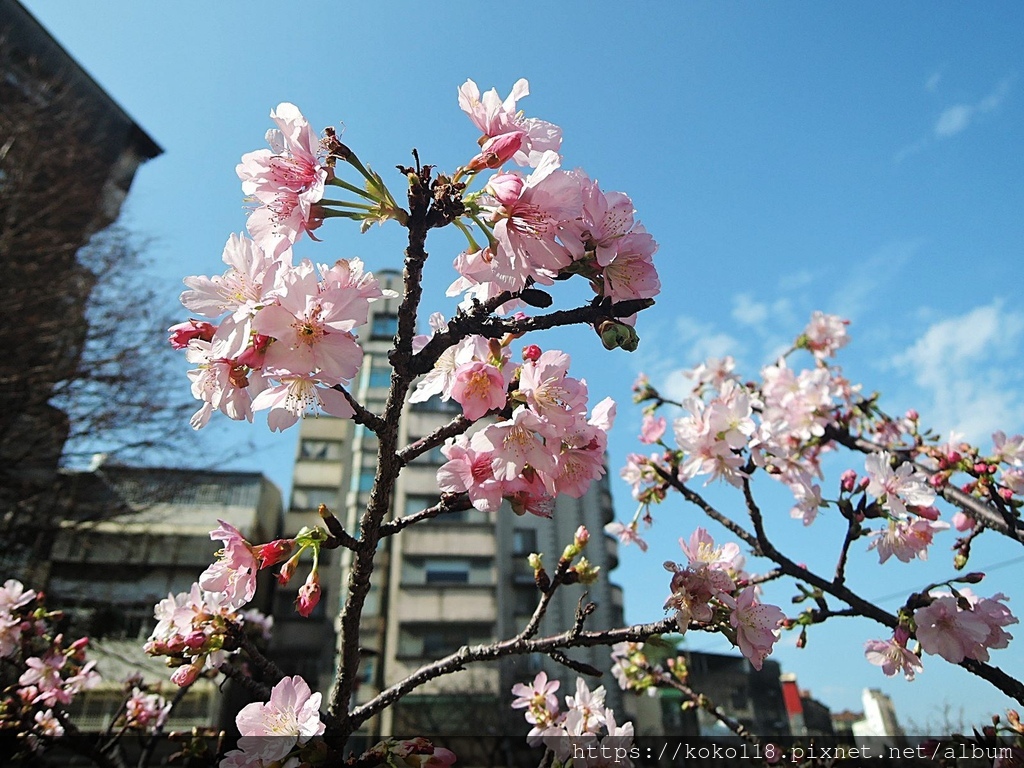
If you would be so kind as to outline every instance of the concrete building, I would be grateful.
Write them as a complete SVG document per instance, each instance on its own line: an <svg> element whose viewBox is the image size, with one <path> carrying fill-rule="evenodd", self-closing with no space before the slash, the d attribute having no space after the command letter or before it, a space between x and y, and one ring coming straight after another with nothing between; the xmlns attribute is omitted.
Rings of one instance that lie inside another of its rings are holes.
<svg viewBox="0 0 1024 768"><path fill-rule="evenodd" d="M4 354L0 360L0 536L6 541L0 564L7 572L35 582L30 563L41 555L26 528L40 528L42 513L53 508L52 487L69 429L68 415L51 402L55 388L75 371L86 336L85 308L96 278L76 257L91 236L116 220L139 165L163 152L157 144L16 0L0 0L0 183L0 258L5 278L0 289L0 320L5 328Z"/></svg>
<svg viewBox="0 0 1024 768"><path fill-rule="evenodd" d="M91 653L104 677L100 687L79 694L72 710L79 728L106 728L123 697L121 683L127 675L139 675L148 683L161 683L165 697L176 691L161 660L148 658L141 647L154 626L153 606L170 593L186 592L212 560L219 545L208 536L221 519L237 527L251 541L266 541L275 537L281 514L281 492L260 473L117 467L103 467L91 472L60 472L74 514L63 521L43 570L49 578L42 583L49 607L62 609L71 621L70 634L86 634L93 638ZM169 723L169 729L230 724L240 702L226 699L217 681L202 679L193 686ZM265 571L253 606L270 613L274 579Z"/></svg>
<svg viewBox="0 0 1024 768"><path fill-rule="evenodd" d="M795 674L791 673L783 673L780 678L784 700L789 719L791 735L802 740L809 737L820 739L827 739L826 743L834 739L834 735L831 712L827 706L812 697L809 692L799 688Z"/></svg>
<svg viewBox="0 0 1024 768"><path fill-rule="evenodd" d="M383 540L363 617L361 681L355 696L360 703L429 662L466 645L511 637L523 628L539 597L526 557L540 551L551 568L579 525L584 523L593 534L585 555L607 575L617 564L617 542L601 532L614 515L607 480L595 483L583 499L558 498L553 520L530 516L518 517L508 509L492 515L475 510L443 515ZM512 684L530 679L541 669L564 680L562 693L573 693L568 681L577 676L546 658L513 657L498 664L479 664L426 685L369 724L367 735L439 735L472 729L473 735L507 732L506 713L525 734L521 713L510 713ZM323 417L302 422L291 499L284 526L288 532L318 521L317 506L322 502L338 515L350 532L356 530L374 478L377 445L375 435L350 421ZM328 689L334 674L337 621L344 589L347 551L335 549L321 583L325 591L319 629L311 631L308 621L300 620L283 598L275 620L275 652L288 672L316 673L322 691ZM372 411L381 412L390 382L391 367L387 358L397 327L398 298L372 303L370 321L360 341L366 353L360 376L352 389L358 400ZM439 501L435 471L446 460L438 448L412 461L400 476L393 501L393 516L416 512ZM434 399L406 407L400 427L401 446L429 434L462 412L458 404ZM599 609L588 621L589 628L607 628L622 623L622 591L604 577L585 591ZM559 589L541 628L542 634L569 630L583 586ZM603 669L611 669L608 648L574 650L568 655ZM383 287L401 291L401 275L389 271L376 273ZM620 694L609 674L603 681L614 703Z"/></svg>
<svg viewBox="0 0 1024 768"><path fill-rule="evenodd" d="M880 690L865 688L862 693L863 719L857 721L852 724L853 737L858 745L869 745L872 749L907 746L906 736L898 721L892 699Z"/></svg>
<svg viewBox="0 0 1024 768"><path fill-rule="evenodd" d="M756 670L745 657L737 655L709 653L683 650L679 652L686 660L688 675L687 684L694 692L705 695L728 715L741 723L753 733L764 739L785 739L792 735L781 680L781 669L778 662L770 659L765 661L761 670ZM638 736L702 739L725 742L734 741L737 737L715 717L704 710L690 707L683 709L683 694L670 688L658 689L658 696L629 696L626 700L626 711L634 723L635 731ZM658 663L657 654L653 654L650 661Z"/></svg>

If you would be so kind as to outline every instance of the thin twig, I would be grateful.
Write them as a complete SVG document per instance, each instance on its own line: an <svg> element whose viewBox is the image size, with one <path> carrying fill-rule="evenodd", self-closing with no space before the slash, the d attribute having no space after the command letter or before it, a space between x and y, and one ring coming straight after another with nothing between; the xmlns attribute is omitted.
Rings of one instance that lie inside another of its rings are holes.
<svg viewBox="0 0 1024 768"><path fill-rule="evenodd" d="M450 422L437 429L429 435L423 437L397 452L398 458L405 464L435 447L441 445L449 438L464 433L474 423L463 415L459 415Z"/></svg>
<svg viewBox="0 0 1024 768"><path fill-rule="evenodd" d="M654 635L675 631L677 626L674 619L670 618L659 622L625 627L613 630L585 632L575 635L570 631L543 638L530 640L517 638L487 645L461 647L459 651L422 667L410 676L384 690L370 701L352 710L349 717L352 723L357 726L374 715L392 705L408 693L431 680L464 668L469 663L496 659L508 656L537 653L548 654L553 650L561 650L573 647L588 647L613 644L625 641L645 641Z"/></svg>
<svg viewBox="0 0 1024 768"><path fill-rule="evenodd" d="M380 537L391 536L408 527L421 521L434 518L444 514L467 510L473 508L472 503L467 494L459 494L453 498L446 494L437 504L412 514L401 517L380 526Z"/></svg>

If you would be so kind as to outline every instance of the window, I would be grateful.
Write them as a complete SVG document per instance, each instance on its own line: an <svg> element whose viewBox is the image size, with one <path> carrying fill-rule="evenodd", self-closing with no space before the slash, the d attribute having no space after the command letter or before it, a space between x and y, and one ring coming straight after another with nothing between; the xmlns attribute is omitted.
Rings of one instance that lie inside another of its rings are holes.
<svg viewBox="0 0 1024 768"><path fill-rule="evenodd" d="M492 624L452 624L403 625L400 629L398 655L408 658L437 658L454 652L464 645L471 645L488 642L493 638Z"/></svg>
<svg viewBox="0 0 1024 768"><path fill-rule="evenodd" d="M449 524L453 523L472 524L478 524L487 523L489 519L488 513L472 508L470 509L442 513L436 516L431 524ZM433 506L439 502L439 496L410 495L405 498L404 515L411 515Z"/></svg>
<svg viewBox="0 0 1024 768"><path fill-rule="evenodd" d="M537 533L536 529L515 528L513 531L513 550L512 554L515 556L525 556L537 551Z"/></svg>
<svg viewBox="0 0 1024 768"><path fill-rule="evenodd" d="M367 385L370 388L386 388L390 387L392 367L384 360L372 363L368 374Z"/></svg>
<svg viewBox="0 0 1024 768"><path fill-rule="evenodd" d="M341 441L331 440L302 439L300 443L299 458L303 460L322 461L337 461L341 460L343 443Z"/></svg>
<svg viewBox="0 0 1024 768"><path fill-rule="evenodd" d="M375 469L365 467L361 469L357 479L357 491L360 493L369 493L372 489L375 478Z"/></svg>
<svg viewBox="0 0 1024 768"><path fill-rule="evenodd" d="M294 487L292 494L291 509L299 511L316 510L321 503L325 505L332 511L336 513L339 509L339 498L338 489L333 487Z"/></svg>
<svg viewBox="0 0 1024 768"><path fill-rule="evenodd" d="M418 465L439 466L445 464L448 460L442 452L441 446L436 446L413 459L412 463ZM416 442L414 440L409 442Z"/></svg>
<svg viewBox="0 0 1024 768"><path fill-rule="evenodd" d="M458 414L462 412L461 406L455 401L450 399L446 401L439 397L435 396L425 401L413 403L411 407L413 412L428 412Z"/></svg>
<svg viewBox="0 0 1024 768"><path fill-rule="evenodd" d="M394 314L378 313L373 316L371 328L371 339L391 339L397 334L398 326L398 316Z"/></svg>
<svg viewBox="0 0 1024 768"><path fill-rule="evenodd" d="M464 584L469 583L471 566L469 561L464 559L428 558L424 562L425 584Z"/></svg>

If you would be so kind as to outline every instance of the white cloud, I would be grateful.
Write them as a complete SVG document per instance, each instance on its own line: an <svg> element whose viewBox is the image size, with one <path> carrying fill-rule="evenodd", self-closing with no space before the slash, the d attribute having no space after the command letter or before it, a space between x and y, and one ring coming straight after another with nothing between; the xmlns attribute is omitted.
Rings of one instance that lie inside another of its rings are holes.
<svg viewBox="0 0 1024 768"><path fill-rule="evenodd" d="M962 315L934 322L915 343L891 360L897 370L909 375L922 390L928 401L919 409L944 435L953 429L963 433L971 440L985 441L995 429L1016 430L1024 421L1024 399L1021 395L1021 378L1018 367L1021 337L1024 332L1024 312L1004 310L1002 300L997 299Z"/></svg>
<svg viewBox="0 0 1024 768"><path fill-rule="evenodd" d="M755 301L750 293L741 293L733 296L733 304L732 317L742 325L753 326L761 326L769 317L769 308L766 303Z"/></svg>
<svg viewBox="0 0 1024 768"><path fill-rule="evenodd" d="M960 104L945 109L937 120L933 130L936 137L943 138L955 135L966 129L971 121L975 108L970 105Z"/></svg>
<svg viewBox="0 0 1024 768"><path fill-rule="evenodd" d="M975 104L956 104L945 109L940 115L933 128L934 137L941 139L954 136L964 131L974 120L977 116L986 114L998 108L1008 93L1013 78L1005 78L987 95Z"/></svg>
<svg viewBox="0 0 1024 768"><path fill-rule="evenodd" d="M925 83L925 90L932 92L936 92L938 88L942 76L941 72L937 71L929 76Z"/></svg>

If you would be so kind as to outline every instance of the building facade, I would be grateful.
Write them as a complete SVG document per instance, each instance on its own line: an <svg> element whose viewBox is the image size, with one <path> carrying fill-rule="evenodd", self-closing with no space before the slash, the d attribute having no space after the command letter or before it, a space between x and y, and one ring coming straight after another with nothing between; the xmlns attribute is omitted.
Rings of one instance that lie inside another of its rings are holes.
<svg viewBox="0 0 1024 768"><path fill-rule="evenodd" d="M92 235L115 221L140 164L163 153L158 145L16 0L0 0L0 187L0 258L5 278L0 289L0 314L5 330L0 367L0 534L6 545L0 557L0 568L35 582L31 559L46 555L21 538L27 528L40 527L42 512L52 508L52 488L70 424L67 414L51 401L59 384L74 375L87 336L86 306L97 278L77 257Z"/></svg>
<svg viewBox="0 0 1024 768"><path fill-rule="evenodd" d="M360 683L354 698L363 703L425 664L468 645L512 637L524 627L540 596L526 556L539 551L551 569L579 525L586 525L592 534L585 556L602 570L602 579L585 589L580 584L558 590L541 627L541 634L569 630L582 592L599 607L586 626L597 630L622 624L622 591L606 577L617 564L617 542L601 531L614 516L606 477L580 499L557 498L553 519L516 515L506 508L493 515L474 510L444 514L383 540L362 619ZM476 735L527 729L519 713L511 714L509 688L542 670L565 681L560 692L572 694L575 675L547 658L512 657L495 664L476 664L459 673L431 681L368 725L367 737L451 734L469 726ZM319 522L316 509L321 502L338 515L349 531L356 531L373 482L377 456L376 436L350 421L323 417L302 422L286 530ZM275 614L275 649L282 664L301 656L302 668L326 691L334 677L338 617L345 590L347 550L335 550L321 582L325 589L320 628L313 633L282 598L282 612ZM374 302L366 334L360 340L366 356L353 393L370 411L382 411L392 372L387 356L397 329L398 298ZM446 460L438 447L412 461L399 478L393 500L392 516L403 516L433 505L440 499L435 472ZM457 403L435 399L406 406L400 427L401 446L428 435L462 412ZM568 655L601 669L610 670L608 648L576 649ZM401 291L401 275L390 271L376 273L383 287ZM602 680L615 704L620 692L609 674Z"/></svg>
<svg viewBox="0 0 1024 768"><path fill-rule="evenodd" d="M203 570L213 562L219 545L208 536L221 519L235 526L251 541L267 541L275 537L282 511L280 490L261 474L152 468L102 467L90 472L60 472L73 513L62 522L42 572L48 577L40 584L46 593L48 607L62 609L71 622L69 634L90 636L90 653L104 677L99 687L79 693L72 708L73 720L83 730L106 729L124 698L122 683L127 676L139 676L147 685L157 685L168 699L177 690L163 661L146 656L142 646L154 626L154 605L171 594L187 592ZM223 689L216 680L199 679L175 709L167 730L189 729L195 726L232 726L235 711L246 701ZM274 580L265 572L253 606L269 614Z"/></svg>

